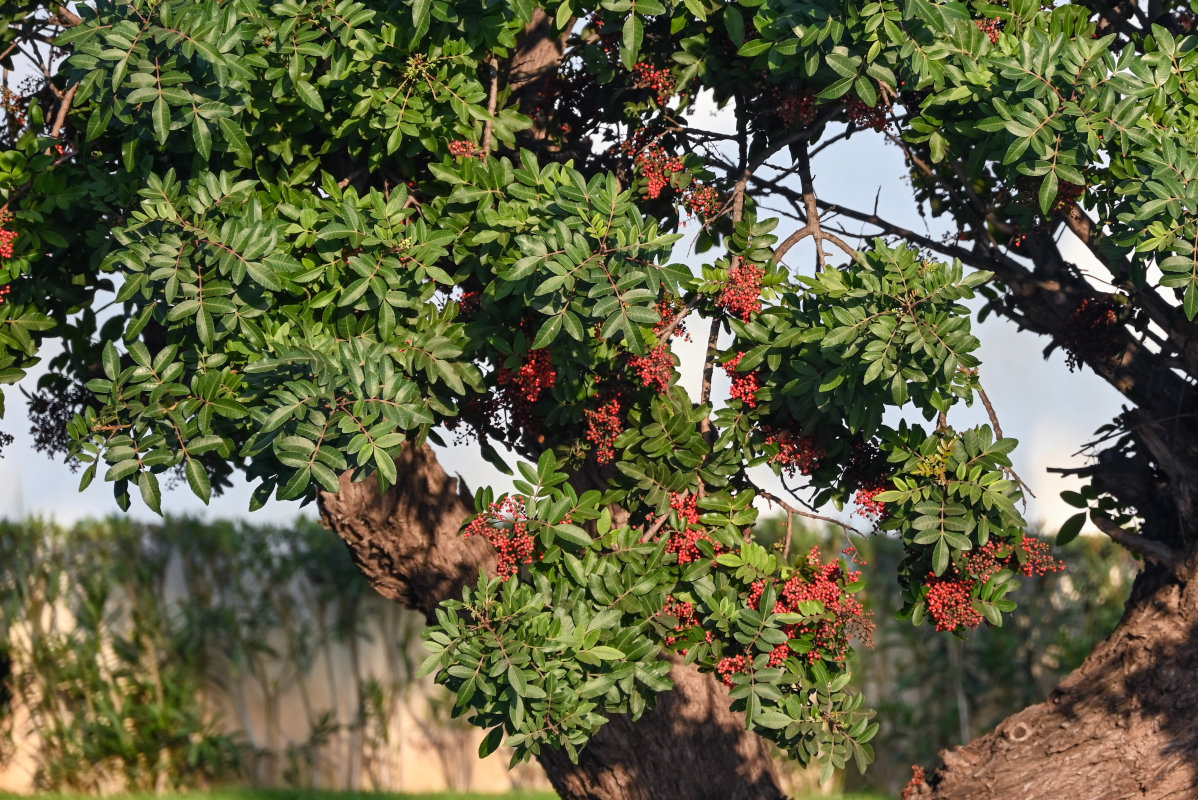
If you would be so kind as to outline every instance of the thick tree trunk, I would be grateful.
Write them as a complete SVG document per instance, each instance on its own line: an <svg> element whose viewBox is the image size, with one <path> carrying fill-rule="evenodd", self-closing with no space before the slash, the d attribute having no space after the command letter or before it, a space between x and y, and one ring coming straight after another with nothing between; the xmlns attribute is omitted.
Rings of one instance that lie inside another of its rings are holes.
<svg viewBox="0 0 1198 800"><path fill-rule="evenodd" d="M784 796L766 742L745 730L743 715L730 711L728 693L723 684L691 667L677 664L670 673L677 688L659 697L657 706L635 723L616 715L583 750L578 766L558 752L543 752L540 761L554 787L565 800L781 800ZM492 570L496 558L489 544L479 538L465 540L458 533L462 522L474 511L471 498L459 481L445 474L429 447L410 447L397 462L399 484L383 494L372 479L354 484L343 474L339 494L323 493L320 499L322 521L345 542L359 568L381 595L422 612L430 620L438 603L477 579L479 569Z"/></svg>
<svg viewBox="0 0 1198 800"><path fill-rule="evenodd" d="M1127 800L1194 800L1198 793L1198 636L1198 557L1170 569L1150 564L1137 579L1124 617L1114 633L1097 647L1081 667L1065 679L1046 701L1028 708L1002 721L992 733L967 745L941 754L943 765L909 796L926 800L992 800L999 797L1026 800Z"/></svg>

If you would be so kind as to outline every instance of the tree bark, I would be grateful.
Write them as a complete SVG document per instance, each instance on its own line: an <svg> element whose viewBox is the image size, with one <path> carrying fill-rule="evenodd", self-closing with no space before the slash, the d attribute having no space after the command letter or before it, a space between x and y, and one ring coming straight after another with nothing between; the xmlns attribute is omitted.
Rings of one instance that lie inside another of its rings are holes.
<svg viewBox="0 0 1198 800"><path fill-rule="evenodd" d="M1172 568L1150 565L1137 577L1125 615L1112 635L1042 703L1030 707L1002 721L993 732L965 746L940 753L943 764L907 796L924 800L991 800L996 797L1029 800L1127 800L1194 800L1198 791L1198 665L1198 557L1192 557Z"/></svg>
<svg viewBox="0 0 1198 800"><path fill-rule="evenodd" d="M581 752L580 763L574 766L562 752L544 751L539 758L552 784L564 800L660 800L664 798L699 800L779 800L785 798L766 742L745 729L743 714L731 712L727 688L692 666L676 664L670 674L677 688L658 697L657 706L635 723L625 716L615 715ZM476 580L480 570L493 570L496 561L493 549L482 538L464 539L458 534L463 521L473 513L473 502L461 481L447 476L429 447L408 447L397 462L399 483L383 494L373 479L354 484L349 474L342 475L340 492L320 494L321 520L345 542L357 566L380 594L433 618L437 604Z"/></svg>

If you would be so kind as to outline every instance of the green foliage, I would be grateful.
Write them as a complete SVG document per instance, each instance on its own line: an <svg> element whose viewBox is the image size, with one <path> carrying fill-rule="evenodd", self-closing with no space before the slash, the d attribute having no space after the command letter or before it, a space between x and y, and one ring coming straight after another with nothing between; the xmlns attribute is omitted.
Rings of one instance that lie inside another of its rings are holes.
<svg viewBox="0 0 1198 800"><path fill-rule="evenodd" d="M1198 315L1193 84L1198 40L1154 24L1121 51L1081 5L754 0L492 2L481 0L223 2L139 1L90 4L56 42L71 53L56 75L58 123L36 97L7 117L0 157L0 194L19 238L0 268L11 293L0 307L0 383L19 380L53 338L64 344L41 388L87 387L68 431L85 486L101 473L125 508L134 489L158 512L163 477L179 476L205 503L239 472L256 484L253 505L338 491L342 475L396 484L398 454L456 428L505 470L504 445L526 460L515 500L483 494L470 529L506 548L505 574L533 541L538 558L508 582L485 576L440 612L429 669L458 693L458 708L524 756L558 746L573 756L612 712L638 716L666 686L666 646L724 677L749 724L804 763L868 762L873 728L834 648L803 627L844 622L827 604L770 613L781 594L826 583L843 599L857 590L847 568L780 559L743 541L763 492L751 470L766 464L818 506L856 504L904 542L898 573L903 617L937 616L928 596L952 580L969 614L1001 626L1019 571L1042 555L1028 548L1009 456L1016 444L989 425L958 431L948 416L981 389L969 302L978 292L995 301L1006 288L988 271L967 272L957 258L1013 262L1002 250L1083 202L1097 217L1091 244L1128 298L1174 289L1186 319ZM950 261L880 238L855 249L818 227L809 160L818 143L886 123L899 105L906 114L897 138L922 171L916 196L986 239L971 250L899 231ZM737 114L736 162L699 154L686 113L701 90ZM699 398L679 386L668 339L690 313L712 319ZM522 36L534 20L561 35L568 51L552 80L520 73ZM669 262L680 203L704 223L696 249L714 254L698 273ZM771 192L801 200L806 225L780 244L762 202ZM782 262L801 238L816 237L820 268L806 276ZM1080 498L1125 523L1135 511L1095 490ZM659 616L682 602L697 618L680 637ZM711 397L711 373L718 363L731 375L731 398ZM771 161L781 174L799 173L801 190L752 174ZM5 21L45 21L49 8L19 6ZM961 580L981 553L995 562L984 577ZM825 264L829 242L847 253L842 264ZM622 142L606 154L590 146L601 137ZM982 214L968 202L983 194L994 202ZM794 102L789 119L768 94Z"/></svg>

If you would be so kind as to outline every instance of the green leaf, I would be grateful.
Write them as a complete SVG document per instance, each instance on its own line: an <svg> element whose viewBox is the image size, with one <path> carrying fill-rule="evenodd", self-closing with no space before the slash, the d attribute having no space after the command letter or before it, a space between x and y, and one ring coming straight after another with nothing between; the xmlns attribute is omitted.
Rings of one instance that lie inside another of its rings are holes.
<svg viewBox="0 0 1198 800"><path fill-rule="evenodd" d="M148 470L143 470L138 477L138 483L140 492L143 500L150 509L156 513L161 515L161 492L157 476Z"/></svg>
<svg viewBox="0 0 1198 800"><path fill-rule="evenodd" d="M1059 547L1067 544L1077 537L1081 531L1087 519L1087 512L1083 511L1073 515L1063 523L1057 534L1056 543Z"/></svg>
<svg viewBox="0 0 1198 800"><path fill-rule="evenodd" d="M188 483L194 494L207 505L211 499L211 483L206 469L198 460L189 458L185 463L185 473Z"/></svg>

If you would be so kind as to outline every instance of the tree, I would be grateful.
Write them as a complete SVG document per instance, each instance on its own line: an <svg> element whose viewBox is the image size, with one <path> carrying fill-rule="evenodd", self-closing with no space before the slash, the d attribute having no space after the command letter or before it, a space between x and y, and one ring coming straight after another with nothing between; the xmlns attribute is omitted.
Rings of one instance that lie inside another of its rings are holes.
<svg viewBox="0 0 1198 800"><path fill-rule="evenodd" d="M1145 560L1120 628L1051 696L956 752L909 797L1191 797L1198 783L1193 670L1196 441L1188 425L1198 358L1190 341L1198 300L1193 14L1175 4L878 3L691 0L323 2L137 0L75 8L43 3L8 4L1 59L25 56L44 67L24 94L6 93L0 160L4 294L0 381L18 382L50 341L62 344L31 399L42 447L79 461L85 485L102 469L123 508L134 490L157 511L162 475L176 475L206 500L240 473L257 485L255 496L314 501L378 590L430 617L431 671L458 693L459 708L522 757L537 756L564 797L781 797L764 740L804 763L868 763L876 724L846 687L849 640L869 635L851 562L759 547L745 536L762 499L798 516L853 503L872 525L902 539L901 614L951 635L1003 622L1020 576L1060 567L1020 518L1021 483L980 380L970 298L1048 340L1124 394L1128 408L1100 435L1066 539L1088 519ZM881 135L904 149L918 203L957 233L943 240L906 230L879 213L827 204L816 191L812 161L832 145L849 148ZM470 495L442 471L429 447L449 430L504 467L500 444L523 459L515 496ZM696 320L709 320L699 397L680 387L670 341ZM687 113L701 93L736 117L735 135L704 131ZM700 225L701 274L668 261L685 219ZM980 398L992 424L956 430L953 410ZM1061 231L1082 243L1093 263L1083 270L1062 255ZM729 398L712 396L717 365L731 378ZM872 235L850 237L834 220L860 222ZM764 464L782 479L782 491L755 478ZM767 202L795 223L783 238Z"/></svg>

